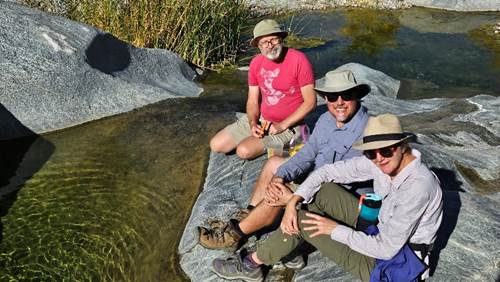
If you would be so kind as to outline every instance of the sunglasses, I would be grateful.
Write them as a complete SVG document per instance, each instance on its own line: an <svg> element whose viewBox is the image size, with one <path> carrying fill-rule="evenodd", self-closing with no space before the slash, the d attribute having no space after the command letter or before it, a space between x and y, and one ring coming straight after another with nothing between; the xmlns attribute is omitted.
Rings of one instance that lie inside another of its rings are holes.
<svg viewBox="0 0 500 282"><path fill-rule="evenodd" d="M371 160L376 159L378 152L382 157L386 158L390 158L393 157L394 153L399 145L400 144L395 144L388 147L381 148L379 149L367 150L363 151L363 153L367 158Z"/></svg>
<svg viewBox="0 0 500 282"><path fill-rule="evenodd" d="M344 101L350 101L355 99L356 97L355 93L350 92L348 93L344 93L338 94L332 93L328 93L324 95L327 101L332 103L337 101L340 96Z"/></svg>

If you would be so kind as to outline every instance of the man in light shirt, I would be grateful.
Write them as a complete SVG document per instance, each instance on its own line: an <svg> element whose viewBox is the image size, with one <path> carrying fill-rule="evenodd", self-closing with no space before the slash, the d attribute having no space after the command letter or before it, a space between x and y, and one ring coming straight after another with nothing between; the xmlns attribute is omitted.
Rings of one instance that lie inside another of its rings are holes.
<svg viewBox="0 0 500 282"><path fill-rule="evenodd" d="M380 261L387 261L400 254L402 249L408 244L423 261L431 249L442 219L442 193L438 179L421 161L421 153L411 148L408 143L410 136L404 133L397 116L385 114L370 118L363 134L363 139L352 147L364 151L364 156L326 165L313 172L299 187L287 205L281 224L281 230L277 230L252 253L242 257L213 260L213 269L216 274L227 279L242 279L246 281L259 281L263 279L261 264L273 264L289 253L304 240L316 247L321 253L352 274L363 281L369 281L372 272ZM374 192L383 198L378 219L378 235L369 235L355 229L358 213L358 199L333 182L340 183L368 180L374 180ZM306 209L296 210L298 203L307 204ZM416 251L417 247L426 246L425 251Z"/></svg>

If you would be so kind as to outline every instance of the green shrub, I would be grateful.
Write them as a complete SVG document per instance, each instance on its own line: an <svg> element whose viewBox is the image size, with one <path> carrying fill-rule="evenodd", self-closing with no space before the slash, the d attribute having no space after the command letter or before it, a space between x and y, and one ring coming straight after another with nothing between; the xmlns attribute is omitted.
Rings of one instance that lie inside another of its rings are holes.
<svg viewBox="0 0 500 282"><path fill-rule="evenodd" d="M234 62L238 48L240 32L249 16L249 8L243 0L102 0L24 0L27 4L49 12L55 12L66 16L71 19L95 26L127 42L139 47L168 49L179 54L186 60L203 68L217 68Z"/></svg>

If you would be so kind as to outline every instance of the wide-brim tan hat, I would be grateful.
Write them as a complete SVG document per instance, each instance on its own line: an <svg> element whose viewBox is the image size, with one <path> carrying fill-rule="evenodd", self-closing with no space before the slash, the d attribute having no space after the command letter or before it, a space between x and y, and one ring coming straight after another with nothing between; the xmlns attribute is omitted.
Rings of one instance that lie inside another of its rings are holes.
<svg viewBox="0 0 500 282"><path fill-rule="evenodd" d="M372 150L387 147L411 138L414 135L403 132L403 130L399 120L395 115L389 114L383 114L375 117L370 117L364 130L363 135L363 139L353 144L353 148L360 150Z"/></svg>
<svg viewBox="0 0 500 282"><path fill-rule="evenodd" d="M284 31L281 27L275 20L270 19L267 19L260 21L254 28L253 34L254 36L250 43L251 46L256 47L258 46L258 42L261 37L269 35L275 34L281 37L281 38L285 38L288 36L288 32Z"/></svg>
<svg viewBox="0 0 500 282"><path fill-rule="evenodd" d="M320 94L324 95L326 93L341 92L357 87L359 90L358 97L356 98L361 98L368 94L371 90L370 86L366 84L358 84L351 70L334 70L326 73L324 77L317 80L316 79L315 88Z"/></svg>

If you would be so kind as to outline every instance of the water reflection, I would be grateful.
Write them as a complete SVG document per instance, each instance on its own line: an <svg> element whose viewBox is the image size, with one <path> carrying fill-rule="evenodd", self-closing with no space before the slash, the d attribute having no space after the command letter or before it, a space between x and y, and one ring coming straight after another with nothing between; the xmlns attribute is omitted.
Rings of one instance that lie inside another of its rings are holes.
<svg viewBox="0 0 500 282"><path fill-rule="evenodd" d="M299 22L301 17L308 18L300 33L306 37L318 37L329 40L323 47L304 49L312 63L317 77L324 75L327 71L349 62L356 62L381 71L399 80L407 81L412 90L403 98L412 99L439 97L468 97L480 94L500 95L500 70L492 64L499 53L497 49L479 47L477 41L469 36L466 32L485 24L495 23L498 19L498 15L494 13L453 13L453 17L448 16L449 12L441 11L428 12L424 9L411 9L387 13L376 10L356 10L324 12L310 12L295 16ZM449 26L446 21L452 21ZM498 44L493 42L488 45Z"/></svg>
<svg viewBox="0 0 500 282"><path fill-rule="evenodd" d="M341 35L351 38L352 41L350 45L346 47L347 54L352 54L358 52L364 52L370 56L373 56L382 51L383 49L397 46L395 35L400 25L397 16L392 12L367 10L364 9L360 10L349 10L345 12L345 16L347 19L347 23L340 30Z"/></svg>
<svg viewBox="0 0 500 282"><path fill-rule="evenodd" d="M43 167L26 182L11 205L10 212L3 217L4 237L0 249L0 259L1 263L0 280L21 280L25 277L45 281L79 280L98 281L183 281L184 276L177 266L176 248L194 200L202 184L208 156L208 139L224 125L230 122L233 115L226 113L237 109L229 103L226 107L215 107L210 99L181 99L165 101L126 115L122 115L43 136L58 148ZM37 147L33 149L34 156L44 151Z"/></svg>
<svg viewBox="0 0 500 282"><path fill-rule="evenodd" d="M494 34L494 24L488 25L488 24L480 27L469 32L469 36L483 46L488 49L494 54L494 58L491 63L491 67L495 69L500 70L500 33Z"/></svg>

